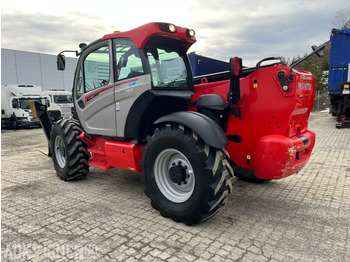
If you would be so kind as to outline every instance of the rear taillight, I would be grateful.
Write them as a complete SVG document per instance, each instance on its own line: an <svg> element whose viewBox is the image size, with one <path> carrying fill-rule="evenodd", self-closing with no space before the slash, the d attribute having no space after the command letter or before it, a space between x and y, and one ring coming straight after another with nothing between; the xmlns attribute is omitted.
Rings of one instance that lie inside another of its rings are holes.
<svg viewBox="0 0 350 262"><path fill-rule="evenodd" d="M232 57L234 58L230 58L230 74L234 76L239 76L241 71L241 66L242 62L241 62L242 60L238 57Z"/></svg>

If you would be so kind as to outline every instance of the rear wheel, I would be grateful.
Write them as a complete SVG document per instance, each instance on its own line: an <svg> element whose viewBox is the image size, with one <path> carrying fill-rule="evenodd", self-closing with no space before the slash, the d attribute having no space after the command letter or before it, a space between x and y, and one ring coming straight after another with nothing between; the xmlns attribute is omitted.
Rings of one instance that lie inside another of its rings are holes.
<svg viewBox="0 0 350 262"><path fill-rule="evenodd" d="M146 186L145 193L151 200L152 205L155 209L159 210L162 216L169 217L178 222L182 221L188 225L199 223L213 216L227 202L229 174L227 168L223 164L224 155L219 149L212 148L207 144L191 130L179 125L167 125L156 129L153 136L147 138L147 145L144 149L141 164L143 171L143 178Z"/></svg>
<svg viewBox="0 0 350 262"><path fill-rule="evenodd" d="M84 178L88 174L89 168L88 162L90 155L87 150L87 146L79 137L82 131L82 130L78 122L74 120L68 120L64 119L59 121L55 123L52 129L51 136L51 149L52 157L57 174L62 180L66 181L76 179Z"/></svg>

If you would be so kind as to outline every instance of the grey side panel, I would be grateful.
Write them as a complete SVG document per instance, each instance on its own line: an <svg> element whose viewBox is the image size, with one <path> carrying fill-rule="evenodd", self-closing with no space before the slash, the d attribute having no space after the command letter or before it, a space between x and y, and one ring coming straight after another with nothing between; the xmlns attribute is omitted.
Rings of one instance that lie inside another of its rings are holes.
<svg viewBox="0 0 350 262"><path fill-rule="evenodd" d="M115 98L116 102L115 109L116 113L117 131L117 137L124 137L124 133L125 127L126 122L129 111L135 101L140 95L146 91L151 89L151 75L143 75L136 77L121 81L116 83L115 90Z"/></svg>
<svg viewBox="0 0 350 262"><path fill-rule="evenodd" d="M85 104L84 108L79 108L77 112L82 125L85 132L89 134L105 136L116 136L115 108L114 93L114 88L112 87L108 89L99 93L96 97L89 101Z"/></svg>
<svg viewBox="0 0 350 262"><path fill-rule="evenodd" d="M192 112L185 111L181 112L176 112L160 118L154 123L156 124L173 122L181 124L190 128L198 134L206 143L215 148L225 148L228 144L228 139L225 133L219 125L215 121L208 117L204 115L197 112Z"/></svg>

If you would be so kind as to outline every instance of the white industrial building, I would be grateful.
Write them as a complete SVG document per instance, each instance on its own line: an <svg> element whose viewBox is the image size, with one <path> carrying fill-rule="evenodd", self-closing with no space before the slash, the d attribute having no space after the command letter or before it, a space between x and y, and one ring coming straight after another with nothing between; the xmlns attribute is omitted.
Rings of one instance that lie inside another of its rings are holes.
<svg viewBox="0 0 350 262"><path fill-rule="evenodd" d="M65 71L58 71L56 67L56 55L51 55L1 48L1 85L7 85L28 84L41 86L43 90L58 89L64 89L71 92L73 81L74 73L77 61L77 58L66 58L66 67Z"/></svg>

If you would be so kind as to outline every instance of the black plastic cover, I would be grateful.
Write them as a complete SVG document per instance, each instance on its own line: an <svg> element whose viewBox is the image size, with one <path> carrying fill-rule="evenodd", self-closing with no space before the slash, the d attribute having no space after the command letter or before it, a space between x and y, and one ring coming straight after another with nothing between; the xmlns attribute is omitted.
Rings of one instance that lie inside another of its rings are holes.
<svg viewBox="0 0 350 262"><path fill-rule="evenodd" d="M204 115L197 112L181 111L182 112L177 112L161 117L153 123L156 124L167 123L171 122L180 124L185 126L191 129L195 132L209 145L213 147L218 149L225 148L228 144L228 139L225 133L219 125L215 121L208 117Z"/></svg>
<svg viewBox="0 0 350 262"><path fill-rule="evenodd" d="M205 95L202 95L198 98L197 105L198 108L204 108L218 110L225 110L226 105L224 100L220 95L214 94L209 94Z"/></svg>

